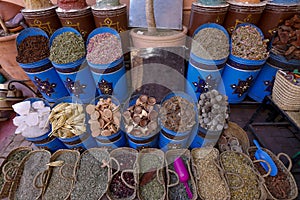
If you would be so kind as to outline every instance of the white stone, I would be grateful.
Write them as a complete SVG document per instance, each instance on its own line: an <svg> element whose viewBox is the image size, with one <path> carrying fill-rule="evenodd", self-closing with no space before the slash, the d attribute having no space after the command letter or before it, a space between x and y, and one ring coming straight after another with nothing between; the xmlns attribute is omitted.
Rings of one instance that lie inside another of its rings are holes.
<svg viewBox="0 0 300 200"><path fill-rule="evenodd" d="M23 136L26 137L35 138L43 135L49 131L48 129L41 129L37 126L32 126L34 127L29 127L24 131L22 133Z"/></svg>
<svg viewBox="0 0 300 200"><path fill-rule="evenodd" d="M45 107L45 105L43 101L37 101L32 103L32 107L35 109L41 109Z"/></svg>
<svg viewBox="0 0 300 200"><path fill-rule="evenodd" d="M24 132L27 128L28 126L24 123L23 122L20 126L19 125L15 131L15 134L20 134Z"/></svg>
<svg viewBox="0 0 300 200"><path fill-rule="evenodd" d="M26 124L29 126L37 126L39 123L38 113L34 112L31 113L30 114L29 112L28 117L26 121Z"/></svg>
<svg viewBox="0 0 300 200"><path fill-rule="evenodd" d="M16 126L20 126L20 125L25 123L26 117L22 116L16 116L13 120L13 124Z"/></svg>
<svg viewBox="0 0 300 200"><path fill-rule="evenodd" d="M15 112L20 115L25 115L29 113L31 106L31 105L30 101L22 101L24 102L17 103L12 106Z"/></svg>

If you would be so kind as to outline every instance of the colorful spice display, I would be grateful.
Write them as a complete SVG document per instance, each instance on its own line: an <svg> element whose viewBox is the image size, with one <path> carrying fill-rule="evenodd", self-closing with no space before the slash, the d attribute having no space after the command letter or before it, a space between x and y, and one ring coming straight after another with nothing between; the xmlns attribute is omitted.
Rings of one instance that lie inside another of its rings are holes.
<svg viewBox="0 0 300 200"><path fill-rule="evenodd" d="M114 103L113 103L111 98L103 99L105 98L100 98L97 104L93 105L89 104L86 108L86 112L90 115L90 120L87 122L90 124L90 128L92 132L92 136L95 137L102 135L100 136L109 136L114 134L118 132L120 128L121 115L120 111L120 107Z"/></svg>
<svg viewBox="0 0 300 200"><path fill-rule="evenodd" d="M58 7L64 10L69 10L82 9L88 6L87 5L87 4L85 0L58 0L57 3Z"/></svg>
<svg viewBox="0 0 300 200"><path fill-rule="evenodd" d="M149 97L146 95L141 95L136 101L134 105L129 107L123 114L126 132L138 137L149 136L147 135L155 134L157 133L158 125L157 121L158 117L158 113L155 109L156 103L156 99L153 97Z"/></svg>
<svg viewBox="0 0 300 200"><path fill-rule="evenodd" d="M22 134L22 136L30 138L33 138L41 136L48 132L50 128L49 125L48 118L50 114L50 107L45 105L43 101L37 101L32 103L29 101L23 101L12 106L14 110L19 116L16 116L13 120L14 125L18 127L17 128L15 132L17 134Z"/></svg>
<svg viewBox="0 0 300 200"><path fill-rule="evenodd" d="M224 127L226 128L227 126L226 121L229 117L228 110L228 97L219 93L217 90L212 90L201 94L200 97L198 104L199 116L199 123L201 127L207 130L214 131L222 131Z"/></svg>
<svg viewBox="0 0 300 200"><path fill-rule="evenodd" d="M223 59L228 57L229 53L229 39L225 34L224 32L216 28L205 28L201 30L194 36L193 40L191 52L197 56L203 59L214 60L218 60Z"/></svg>
<svg viewBox="0 0 300 200"><path fill-rule="evenodd" d="M296 15L289 19L287 20L281 25L277 28L277 33L273 41L272 42L272 47L271 52L275 54L284 56L287 60L293 59L300 60L300 15Z"/></svg>
<svg viewBox="0 0 300 200"><path fill-rule="evenodd" d="M160 110L160 119L163 126L170 130L177 132L183 132L190 131L196 123L195 112L193 103L190 102L184 98L183 98L179 96L175 96L163 102L162 106Z"/></svg>
<svg viewBox="0 0 300 200"><path fill-rule="evenodd" d="M85 56L85 46L83 38L79 36L72 32L65 32L54 38L50 50L50 55L49 59L53 62L59 64L64 64L77 61L79 59Z"/></svg>
<svg viewBox="0 0 300 200"><path fill-rule="evenodd" d="M249 25L244 25L246 26L240 26L235 30L233 31L232 35L231 44L232 48L231 51L232 55L242 58L252 60L262 60L267 59L268 55L267 48L267 40L263 40L263 38L258 30L258 29L253 26Z"/></svg>
<svg viewBox="0 0 300 200"><path fill-rule="evenodd" d="M118 59L123 55L122 50L121 42L119 38L115 35L110 33L101 33L103 34L98 34L92 37L89 41L87 48L87 60L92 63L95 64L107 64L112 62Z"/></svg>
<svg viewBox="0 0 300 200"><path fill-rule="evenodd" d="M36 10L41 9L48 8L52 6L53 6L53 5L50 0L26 0L24 1L25 5L25 8L29 10Z"/></svg>
<svg viewBox="0 0 300 200"><path fill-rule="evenodd" d="M81 104L73 103L61 103L57 105L52 109L52 110L49 117L49 120L52 126L52 130L51 134L58 137L63 138L68 138L80 135L86 132L85 118L85 114L83 111L83 107Z"/></svg>
<svg viewBox="0 0 300 200"><path fill-rule="evenodd" d="M18 54L15 60L19 63L25 63L23 64L36 62L49 57L50 53L49 48L49 39L43 36L39 35L37 36L29 36L24 39L17 47Z"/></svg>

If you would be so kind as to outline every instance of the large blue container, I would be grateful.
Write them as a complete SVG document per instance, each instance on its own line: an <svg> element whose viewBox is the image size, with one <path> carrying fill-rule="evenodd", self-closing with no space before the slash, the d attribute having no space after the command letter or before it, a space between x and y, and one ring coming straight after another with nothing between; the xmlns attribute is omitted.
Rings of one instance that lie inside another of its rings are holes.
<svg viewBox="0 0 300 200"><path fill-rule="evenodd" d="M169 134L162 130L160 131L159 140L159 148L165 152L171 149L184 149L188 148L189 144L188 145L189 135L181 136L173 136Z"/></svg>
<svg viewBox="0 0 300 200"><path fill-rule="evenodd" d="M191 52L187 72L187 77L186 92L190 95L196 95L198 100L202 92L206 92L209 90L216 89L221 81L221 77L224 66L228 57L218 60L209 60L201 58L197 56ZM208 23L202 25L195 30L193 37L201 30L207 28L213 28L221 30L227 37L229 42L229 34L223 26L213 23ZM229 53L229 48L228 51Z"/></svg>
<svg viewBox="0 0 300 200"><path fill-rule="evenodd" d="M46 58L39 61L32 63L19 63L20 67L22 67L25 72L32 81L37 87L37 88L44 98L50 102L54 102L58 99L69 95L69 94L60 78L55 69L48 58ZM48 38L48 35L42 30L38 28L27 28L20 32L20 33L16 39L17 46L26 38L30 36L34 36L41 35Z"/></svg>
<svg viewBox="0 0 300 200"><path fill-rule="evenodd" d="M119 133L117 134L112 135L112 137L109 137L111 138L107 140L107 138L103 139L99 137L95 138L96 142L99 148L100 147L105 147L109 149L110 150L115 149L119 147L126 147L127 145L126 137L124 133L125 132L119 131Z"/></svg>
<svg viewBox="0 0 300 200"><path fill-rule="evenodd" d="M83 151L90 148L97 147L96 141L94 139L91 135L88 127L87 126L87 131L84 133L78 136L76 136L69 138L59 138L59 140L63 142L69 149L76 149L80 151ZM73 96L67 96L69 97L65 97L58 100L56 102L52 107L53 108L60 103L66 102L67 103L82 103L79 99Z"/></svg>
<svg viewBox="0 0 300 200"><path fill-rule="evenodd" d="M203 129L199 124L198 129L198 133L194 138L190 146L191 150L193 148L195 148L210 146L215 146L217 143L222 132L223 131L210 131Z"/></svg>
<svg viewBox="0 0 300 200"><path fill-rule="evenodd" d="M154 148L158 147L158 134L155 135L150 138L149 138L146 140L140 141L142 140L136 140L132 138L131 139L127 133L127 136L129 147L133 148L137 150L140 150L144 148Z"/></svg>
<svg viewBox="0 0 300 200"><path fill-rule="evenodd" d="M300 4L300 0L271 0L270 3L275 4L289 4L287 5L292 4Z"/></svg>
<svg viewBox="0 0 300 200"><path fill-rule="evenodd" d="M103 64L96 64L89 62L88 63L90 67L96 86L101 96L107 94L115 96L121 103L125 101L128 96L128 86L126 78L126 73L123 56L116 60L111 63ZM90 39L97 34L108 33L114 34L115 36L121 40L119 35L117 31L111 28L107 27L99 27L90 33L87 40L87 45Z"/></svg>

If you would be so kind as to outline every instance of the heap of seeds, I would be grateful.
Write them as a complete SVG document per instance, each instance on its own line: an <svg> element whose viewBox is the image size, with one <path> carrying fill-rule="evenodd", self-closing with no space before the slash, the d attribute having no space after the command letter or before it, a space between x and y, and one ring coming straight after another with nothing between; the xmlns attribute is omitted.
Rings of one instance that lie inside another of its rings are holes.
<svg viewBox="0 0 300 200"><path fill-rule="evenodd" d="M74 62L81 58L85 56L85 46L83 38L72 32L65 32L55 37L52 43L52 45L50 49L50 55L49 59L53 62L59 64L64 64Z"/></svg>
<svg viewBox="0 0 300 200"><path fill-rule="evenodd" d="M254 27L249 25L245 25L247 26L241 26L236 29L232 34L231 43L232 48L231 51L232 55L242 58L252 60L262 60L267 59L268 55L267 48L267 44L268 40L263 40L263 39L260 33L257 28Z"/></svg>
<svg viewBox="0 0 300 200"><path fill-rule="evenodd" d="M201 30L194 36L192 44L191 52L202 59L217 60L223 59L228 57L229 53L229 40L227 36L226 36L224 32L216 28L205 28Z"/></svg>
<svg viewBox="0 0 300 200"><path fill-rule="evenodd" d="M93 105L89 104L86 108L86 112L90 115L90 120L87 122L90 124L90 128L92 132L92 136L94 137L103 136L109 136L115 134L119 131L121 118L120 107L114 103L113 103L111 98L103 99L105 98L100 98L97 104Z"/></svg>
<svg viewBox="0 0 300 200"><path fill-rule="evenodd" d="M177 132L184 132L189 131L192 129L196 122L195 116L196 112L195 112L193 103L190 102L184 98L183 98L179 96L175 96L163 102L162 106L160 110L160 119L163 126L168 129Z"/></svg>
<svg viewBox="0 0 300 200"><path fill-rule="evenodd" d="M107 64L112 62L118 59L123 55L122 50L122 48L120 40L116 35L109 33L101 33L103 34L98 34L92 37L89 41L87 48L87 61L88 61L94 64Z"/></svg>
<svg viewBox="0 0 300 200"><path fill-rule="evenodd" d="M129 107L123 114L126 132L138 137L149 136L147 135L155 134L157 133L158 123L157 125L158 113L155 109L156 101L157 100L153 97L149 97L146 95L141 95L136 101L134 105Z"/></svg>

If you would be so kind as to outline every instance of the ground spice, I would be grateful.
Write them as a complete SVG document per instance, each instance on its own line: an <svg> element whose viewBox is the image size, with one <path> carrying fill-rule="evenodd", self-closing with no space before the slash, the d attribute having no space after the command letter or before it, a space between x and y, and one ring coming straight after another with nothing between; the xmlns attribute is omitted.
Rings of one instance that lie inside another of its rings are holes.
<svg viewBox="0 0 300 200"><path fill-rule="evenodd" d="M268 55L267 48L267 44L268 40L263 40L263 39L259 32L255 27L248 25L244 26L241 26L237 28L237 29L233 31L232 36L231 43L232 49L231 51L232 55L246 59L253 60L262 60L267 59Z"/></svg>
<svg viewBox="0 0 300 200"><path fill-rule="evenodd" d="M87 8L87 4L85 0L58 0L57 3L58 7L64 10L81 9L85 8L86 6Z"/></svg>
<svg viewBox="0 0 300 200"><path fill-rule="evenodd" d="M195 124L196 123L195 118L195 112L193 103L190 102L184 98L183 98L179 96L175 96L163 102L162 107L160 110L160 122L161 120L163 126L170 130L177 132L183 132L190 131Z"/></svg>
<svg viewBox="0 0 300 200"><path fill-rule="evenodd" d="M24 1L25 5L25 8L29 10L36 10L41 9L48 8L52 6L53 6L53 5L50 0L26 0Z"/></svg>
<svg viewBox="0 0 300 200"><path fill-rule="evenodd" d="M17 47L18 54L15 60L19 63L24 63L24 64L36 62L49 57L50 54L49 49L49 39L44 36L39 35L37 36L29 36L24 39Z"/></svg>
<svg viewBox="0 0 300 200"><path fill-rule="evenodd" d="M88 61L94 64L108 64L118 59L123 55L122 50L121 42L119 38L115 35L110 33L101 33L103 34L98 34L92 37L89 41L87 48L87 61Z"/></svg>
<svg viewBox="0 0 300 200"><path fill-rule="evenodd" d="M83 38L79 36L72 32L65 32L55 37L52 43L52 45L50 49L50 55L49 59L53 62L59 64L64 64L77 61L79 59L85 56L85 46Z"/></svg>
<svg viewBox="0 0 300 200"><path fill-rule="evenodd" d="M192 44L191 52L197 56L204 59L213 60L218 60L223 59L228 57L229 53L229 40L227 36L226 36L224 32L216 28L205 28L201 30L194 36Z"/></svg>

